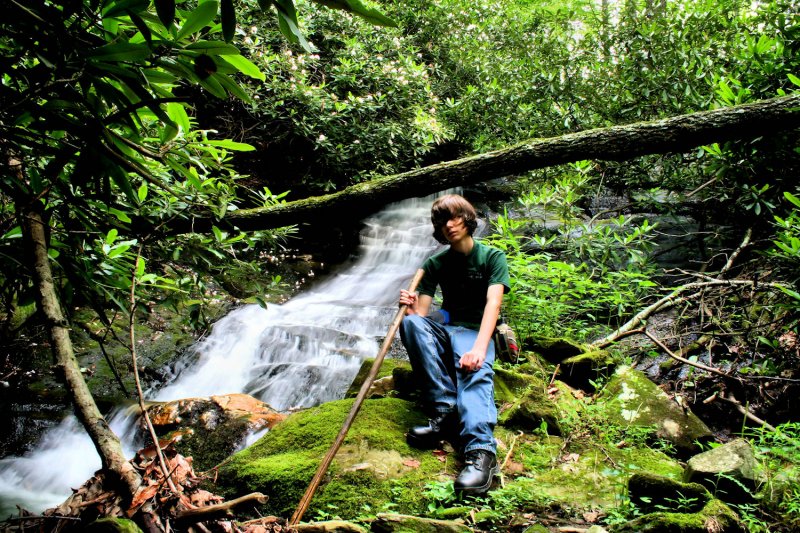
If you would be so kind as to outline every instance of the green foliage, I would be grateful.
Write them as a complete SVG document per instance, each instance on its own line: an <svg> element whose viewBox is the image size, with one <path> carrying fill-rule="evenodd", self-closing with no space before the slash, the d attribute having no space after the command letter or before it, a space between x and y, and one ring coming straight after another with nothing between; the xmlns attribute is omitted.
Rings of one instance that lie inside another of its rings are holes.
<svg viewBox="0 0 800 533"><path fill-rule="evenodd" d="M650 278L653 272L649 259L654 225L645 219L635 225L632 219L621 215L617 218L587 223L578 218L577 204L582 198L581 189L586 182L583 176L565 174L551 187L545 186L536 192L530 191L519 200L527 219L512 219L506 215L499 216L495 223L496 233L487 240L507 254L513 288L505 301L505 313L524 345L524 339L533 334L541 336L566 336L581 339L598 332L603 323L613 325L623 319L658 287ZM548 230L554 217L558 223L555 231Z"/></svg>

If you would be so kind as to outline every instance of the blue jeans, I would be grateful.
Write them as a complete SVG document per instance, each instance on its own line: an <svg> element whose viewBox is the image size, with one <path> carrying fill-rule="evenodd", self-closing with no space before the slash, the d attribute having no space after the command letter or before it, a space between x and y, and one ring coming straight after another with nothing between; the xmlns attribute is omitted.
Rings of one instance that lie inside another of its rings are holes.
<svg viewBox="0 0 800 533"><path fill-rule="evenodd" d="M408 353L414 373L420 381L420 388L427 406L438 414L457 411L460 421L460 437L464 453L478 448L496 453L496 446L493 433L497 418L497 410L494 402L493 371L492 366L495 356L493 343L489 344L485 361L479 370L472 372L461 371L458 367L460 357L471 349L479 332L459 326L442 325L430 319L416 315L409 315L404 318L400 329L401 339Z"/></svg>

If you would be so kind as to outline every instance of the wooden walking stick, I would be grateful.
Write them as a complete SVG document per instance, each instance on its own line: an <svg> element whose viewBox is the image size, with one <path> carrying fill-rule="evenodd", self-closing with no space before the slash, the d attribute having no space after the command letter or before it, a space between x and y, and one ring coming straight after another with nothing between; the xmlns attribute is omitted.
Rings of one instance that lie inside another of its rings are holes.
<svg viewBox="0 0 800 533"><path fill-rule="evenodd" d="M368 375L363 383L351 409L337 437L318 468L290 521L290 527L298 524L307 509L314 494L337 452L344 440L379 370L407 309L407 305L401 305L391 324L381 347ZM408 288L408 292L414 292L423 275L423 269L418 269Z"/></svg>

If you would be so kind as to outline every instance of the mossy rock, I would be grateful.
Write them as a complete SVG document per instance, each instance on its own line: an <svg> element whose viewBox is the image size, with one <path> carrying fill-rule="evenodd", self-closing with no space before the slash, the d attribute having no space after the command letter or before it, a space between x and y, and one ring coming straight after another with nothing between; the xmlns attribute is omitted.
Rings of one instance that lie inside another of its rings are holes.
<svg viewBox="0 0 800 533"><path fill-rule="evenodd" d="M758 487L765 481L765 477L760 470L753 450L750 444L744 439L737 439L697 455L689 459L684 476L685 480L700 483L713 491L726 501L734 503L745 503L753 501L753 497Z"/></svg>
<svg viewBox="0 0 800 533"><path fill-rule="evenodd" d="M712 495L704 486L697 483L685 483L663 476L659 476L649 472L639 472L630 477L628 484L628 493L631 502L644 513L648 513L670 508L675 511L692 512L699 512L713 499Z"/></svg>
<svg viewBox="0 0 800 533"><path fill-rule="evenodd" d="M268 405L246 394L231 394L200 398L190 398L166 402L152 403L148 408L150 419L158 436L172 441L177 451L187 457L192 457L195 467L201 470L208 469L220 463L240 447L249 434L268 428L272 428L284 419L285 415L277 412Z"/></svg>
<svg viewBox="0 0 800 533"><path fill-rule="evenodd" d="M401 368L411 371L410 362L403 360L387 358L383 361L374 381L373 385L367 397L383 397L388 395L389 391L396 389L394 382L394 374L396 369ZM375 360L374 358L370 358L363 361L359 371L345 395L346 398L352 398L356 396L371 370ZM377 386L381 382L387 384L387 386Z"/></svg>
<svg viewBox="0 0 800 533"><path fill-rule="evenodd" d="M374 533L468 533L474 531L460 521L455 521L432 519L396 514L381 513L377 515L376 519L372 522L370 530Z"/></svg>
<svg viewBox="0 0 800 533"><path fill-rule="evenodd" d="M425 420L422 414L408 401L396 398L366 399L354 422L315 495L305 516L312 519L316 514L335 515L345 520L350 520L390 505L399 512L422 515L427 506L422 493L426 484L432 481L449 481L455 473L455 460L409 447L405 441L405 430ZM352 406L353 400L338 400L293 414L249 448L232 456L229 462L220 468L216 489L232 497L255 491L263 492L270 497L262 513L288 517L292 514L321 461L334 441Z"/></svg>
<svg viewBox="0 0 800 533"><path fill-rule="evenodd" d="M619 367L600 394L600 400L607 408L607 416L610 422L623 426L654 427L657 436L671 442L681 453L692 453L698 450L697 443L711 440L712 434L708 427L695 415L690 410L682 408L677 402L672 399L643 373L628 367Z"/></svg>
<svg viewBox="0 0 800 533"><path fill-rule="evenodd" d="M711 499L700 512L692 513L662 512L650 513L623 524L610 528L611 533L706 533L710 532L719 533L746 533L747 529L732 510L719 500Z"/></svg>
<svg viewBox="0 0 800 533"><path fill-rule="evenodd" d="M586 346L566 338L542 337L532 337L525 340L525 348L553 364L560 364L566 359L573 357L586 352Z"/></svg>
<svg viewBox="0 0 800 533"><path fill-rule="evenodd" d="M338 520L330 520L321 522L305 523L301 523L294 526L294 530L298 533L368 533L367 529L355 523Z"/></svg>
<svg viewBox="0 0 800 533"><path fill-rule="evenodd" d="M613 358L610 353L604 350L595 350L593 351L587 351L567 358L561 361L561 371L558 376L559 379L574 387L589 391L594 391L596 382L603 378L613 373L615 364Z"/></svg>

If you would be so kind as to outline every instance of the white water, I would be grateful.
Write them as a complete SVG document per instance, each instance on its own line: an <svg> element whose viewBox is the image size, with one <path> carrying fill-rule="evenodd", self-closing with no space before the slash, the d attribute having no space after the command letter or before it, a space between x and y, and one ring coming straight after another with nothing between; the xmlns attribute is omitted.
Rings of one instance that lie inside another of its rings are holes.
<svg viewBox="0 0 800 533"><path fill-rule="evenodd" d="M158 401L239 392L249 393L281 411L314 405L342 397L358 371L364 358L374 357L395 313L400 288L406 286L420 264L438 246L431 236L429 211L432 198L409 200L393 205L364 221L359 256L353 263L311 289L282 305L270 304L267 309L252 304L233 311L217 323L209 336L195 346L196 362L177 374L171 382L151 396ZM0 459L0 521L14 511L14 503L34 513L58 505L100 467L100 461L89 439L73 418L69 418L45 434L35 449L21 457ZM112 427L130 449L133 420L119 413L111 421Z"/></svg>

